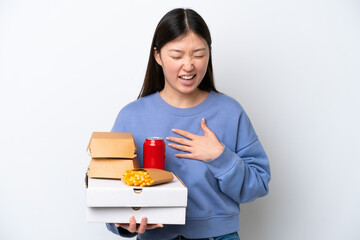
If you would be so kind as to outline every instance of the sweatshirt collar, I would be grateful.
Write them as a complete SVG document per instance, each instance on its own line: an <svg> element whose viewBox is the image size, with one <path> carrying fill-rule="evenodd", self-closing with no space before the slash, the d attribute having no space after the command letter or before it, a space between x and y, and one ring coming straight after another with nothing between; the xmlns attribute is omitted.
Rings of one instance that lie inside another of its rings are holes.
<svg viewBox="0 0 360 240"><path fill-rule="evenodd" d="M178 108L171 105L164 101L159 92L156 92L153 96L154 103L164 110L172 114L179 116L189 116L199 114L209 108L213 102L214 96L216 93L212 91L210 91L207 97L204 101L197 105L193 107L187 108Z"/></svg>

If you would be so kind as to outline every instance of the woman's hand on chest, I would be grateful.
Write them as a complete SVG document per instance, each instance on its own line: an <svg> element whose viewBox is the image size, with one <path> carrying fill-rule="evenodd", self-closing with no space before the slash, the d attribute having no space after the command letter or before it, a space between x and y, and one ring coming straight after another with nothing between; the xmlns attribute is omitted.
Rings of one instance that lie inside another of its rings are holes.
<svg viewBox="0 0 360 240"><path fill-rule="evenodd" d="M204 161L209 161L214 159L218 157L223 151L224 147L219 141L214 132L213 132L206 126L205 119L201 119L201 127L204 133L204 136L197 135L180 129L173 129L173 132L184 137L185 138L171 137L165 138L172 143L167 144L173 148L185 152L189 153L179 153L175 154L176 157L194 159Z"/></svg>

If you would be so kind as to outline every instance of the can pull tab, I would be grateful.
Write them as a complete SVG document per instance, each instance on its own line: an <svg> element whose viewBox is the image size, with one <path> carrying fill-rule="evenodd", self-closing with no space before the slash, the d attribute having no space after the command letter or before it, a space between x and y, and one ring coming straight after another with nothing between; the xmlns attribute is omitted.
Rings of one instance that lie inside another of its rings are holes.
<svg viewBox="0 0 360 240"><path fill-rule="evenodd" d="M142 188L133 188L133 190L136 194L140 194L142 192Z"/></svg>

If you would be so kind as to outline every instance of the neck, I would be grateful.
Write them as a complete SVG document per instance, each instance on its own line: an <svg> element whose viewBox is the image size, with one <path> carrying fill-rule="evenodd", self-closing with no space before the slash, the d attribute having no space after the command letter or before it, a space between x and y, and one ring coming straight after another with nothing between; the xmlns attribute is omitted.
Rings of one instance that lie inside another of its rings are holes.
<svg viewBox="0 0 360 240"><path fill-rule="evenodd" d="M186 94L175 91L167 90L164 88L161 92L160 90L160 95L163 99L166 102L170 105L179 108L188 108L193 107L199 104L204 101L207 97L209 93L205 91L198 89L192 93Z"/></svg>

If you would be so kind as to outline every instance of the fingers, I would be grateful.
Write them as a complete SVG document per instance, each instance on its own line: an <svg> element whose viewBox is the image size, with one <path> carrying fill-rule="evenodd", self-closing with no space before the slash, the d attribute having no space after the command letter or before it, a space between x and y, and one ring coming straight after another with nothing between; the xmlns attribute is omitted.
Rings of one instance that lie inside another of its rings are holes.
<svg viewBox="0 0 360 240"><path fill-rule="evenodd" d="M127 229L127 230L132 233L136 232L137 228L136 221L134 216L131 216L129 220L129 225Z"/></svg>
<svg viewBox="0 0 360 240"><path fill-rule="evenodd" d="M184 130L178 129L172 129L173 132L189 139L194 139L197 135L191 133Z"/></svg>
<svg viewBox="0 0 360 240"><path fill-rule="evenodd" d="M198 135L188 132L184 130L178 129L172 129L173 132L178 134L191 140L192 140L199 136ZM206 136L207 135L214 133L207 127L205 119L204 117L201 121L201 127ZM190 140L184 139L186 141L182 142L178 142L178 143L186 145L189 145L189 141ZM181 139L179 138L173 138L171 139L177 140Z"/></svg>
<svg viewBox="0 0 360 240"><path fill-rule="evenodd" d="M208 127L206 124L205 119L204 117L201 121L201 127L205 135L206 136L213 133Z"/></svg>
<svg viewBox="0 0 360 240"><path fill-rule="evenodd" d="M193 159L197 159L197 156L199 155L193 154L189 153L191 154L175 154L176 157L181 158Z"/></svg>
<svg viewBox="0 0 360 240"><path fill-rule="evenodd" d="M148 224L147 226L147 230L148 229L160 228L158 227L163 228L163 224Z"/></svg>
<svg viewBox="0 0 360 240"><path fill-rule="evenodd" d="M205 119L204 117L201 121L200 126L201 124L201 127L205 134L206 134L207 130L208 130L205 120Z"/></svg>
<svg viewBox="0 0 360 240"><path fill-rule="evenodd" d="M142 218L140 224L136 224L136 221L134 216L131 216L129 220L129 224L117 223L115 223L116 228L117 227L121 227L128 230L129 232L134 233L136 232L142 234L148 229L152 229L165 227L162 225L164 224L147 224L147 218L145 217Z"/></svg>
<svg viewBox="0 0 360 240"><path fill-rule="evenodd" d="M173 148L184 152L191 152L191 148L187 146L174 144L170 143L168 145Z"/></svg>
<svg viewBox="0 0 360 240"><path fill-rule="evenodd" d="M146 231L147 227L147 218L145 217L143 217L141 221L140 226L138 228L137 232L141 234L142 234Z"/></svg>
<svg viewBox="0 0 360 240"><path fill-rule="evenodd" d="M169 137L165 138L169 141L181 144L182 145L190 146L191 142L192 141L183 138Z"/></svg>
<svg viewBox="0 0 360 240"><path fill-rule="evenodd" d="M177 144L169 143L168 145L173 148L178 150L186 152L190 152L191 150L190 145L191 147L191 140L185 139L185 138L167 137L166 139L169 141L174 142L179 144ZM182 131L181 129L180 131Z"/></svg>

